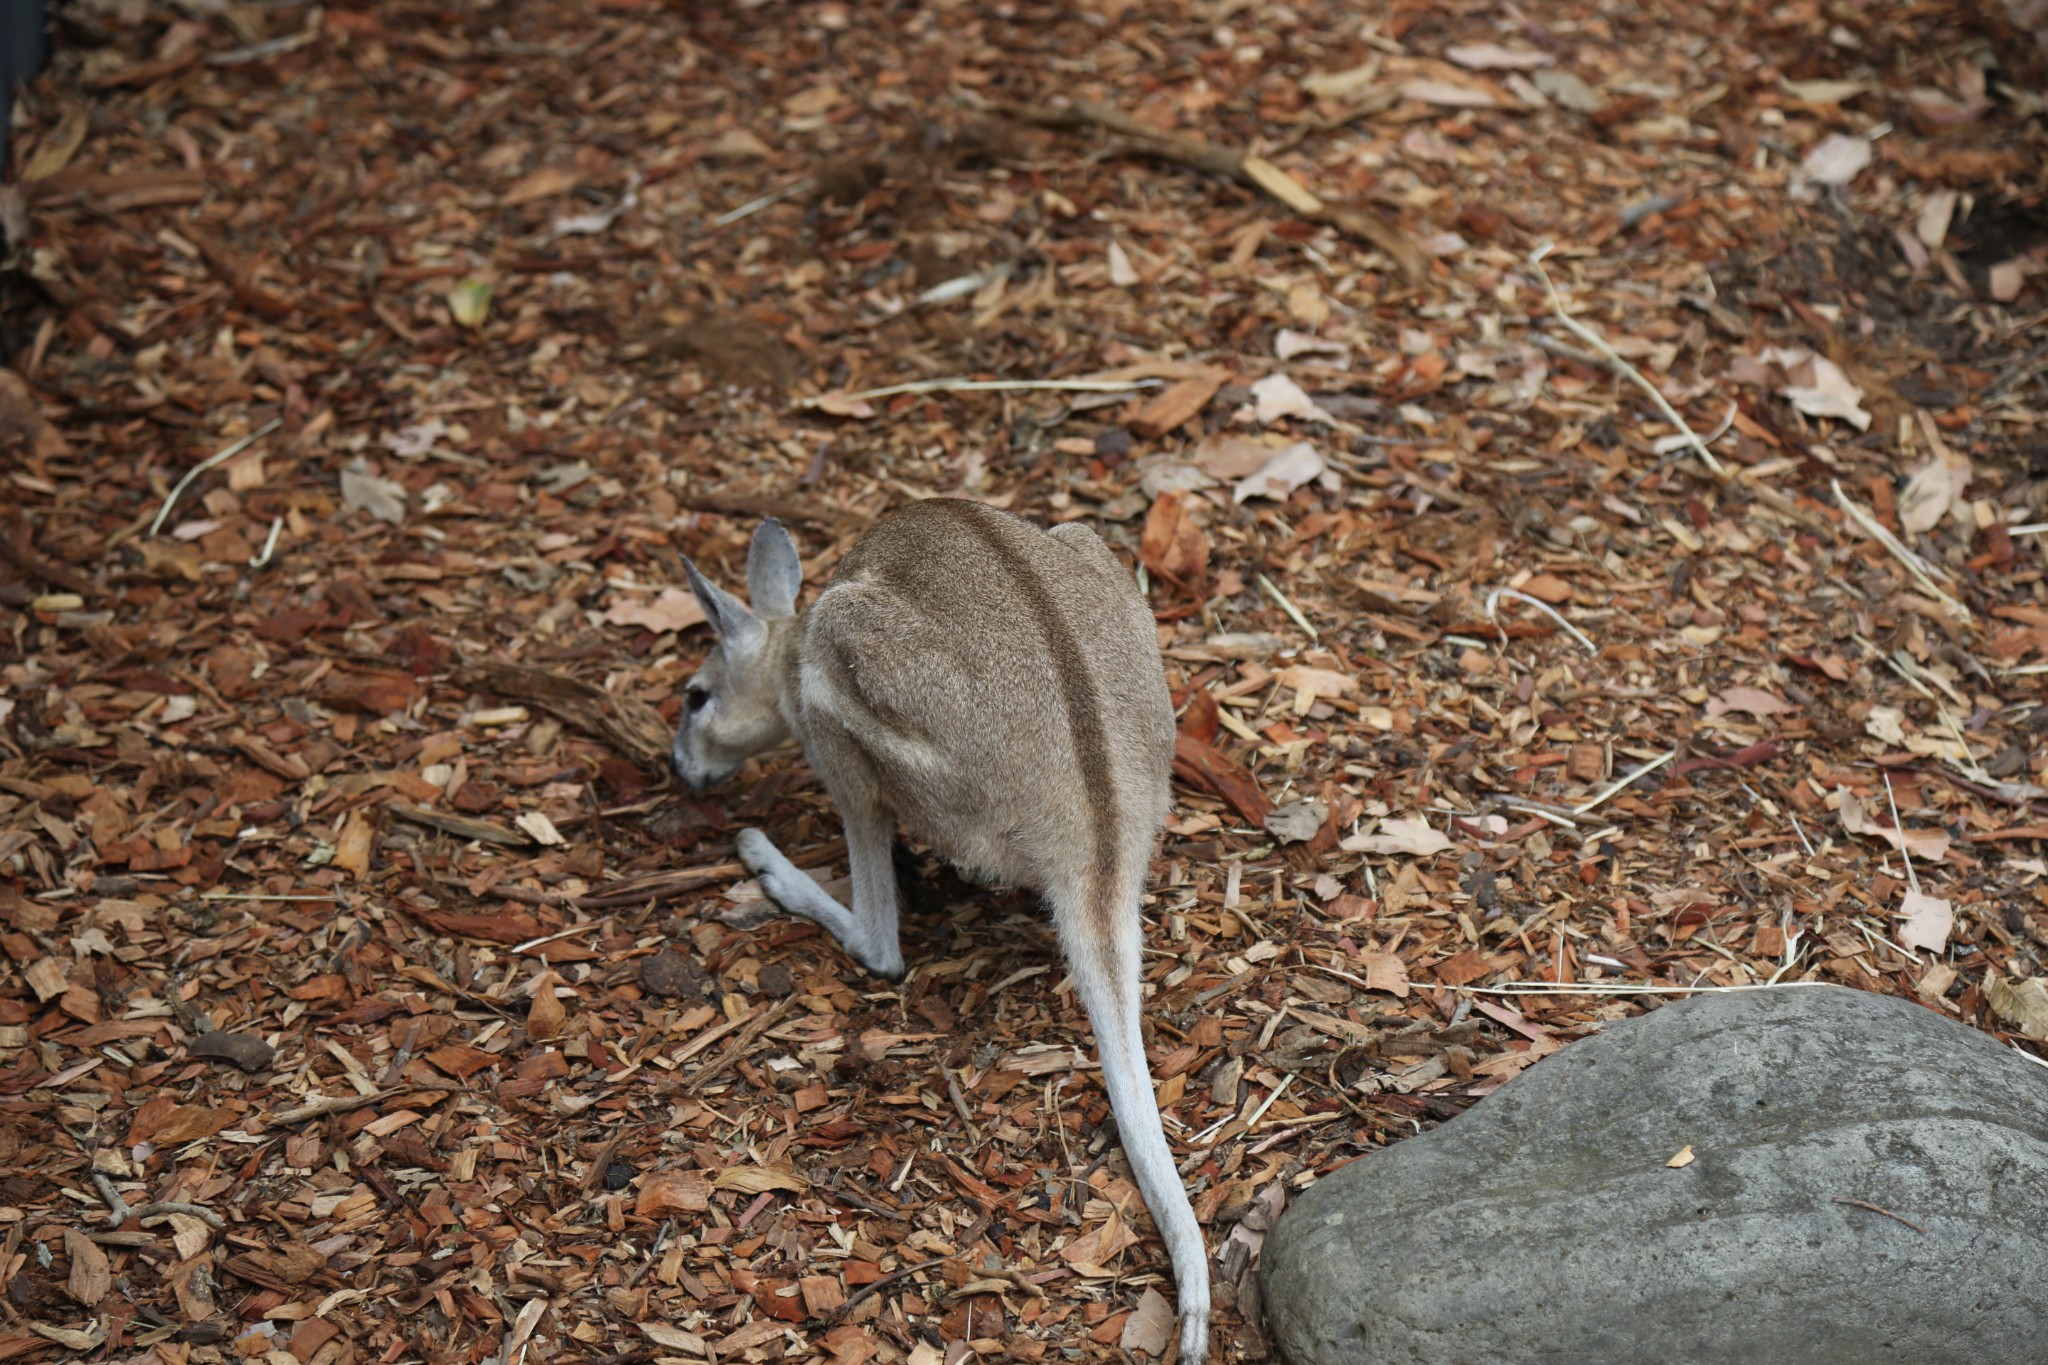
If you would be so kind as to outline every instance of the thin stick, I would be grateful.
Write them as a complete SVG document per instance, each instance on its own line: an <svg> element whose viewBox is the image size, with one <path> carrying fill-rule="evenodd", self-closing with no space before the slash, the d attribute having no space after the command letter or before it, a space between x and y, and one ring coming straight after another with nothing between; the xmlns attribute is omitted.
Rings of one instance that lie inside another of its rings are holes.
<svg viewBox="0 0 2048 1365"><path fill-rule="evenodd" d="M249 560L249 567L259 569L266 567L270 562L276 548L284 522L283 517L274 517L264 546L261 552Z"/></svg>
<svg viewBox="0 0 2048 1365"><path fill-rule="evenodd" d="M683 1095L695 1095L744 1057L761 1035L783 1018L797 1004L797 997L791 995L747 1022L736 1039L715 1059L690 1076L679 1089Z"/></svg>
<svg viewBox="0 0 2048 1365"><path fill-rule="evenodd" d="M1159 386L1163 380L1007 380L979 381L960 378L949 378L905 383L848 394L840 393L797 399L794 406L805 409L822 407L827 401L849 403L909 394L944 392L1070 391L1112 393Z"/></svg>
<svg viewBox="0 0 2048 1365"><path fill-rule="evenodd" d="M355 1109L380 1102L399 1092L395 1090L380 1090L366 1095L338 1096L318 1096L302 1105L268 1114L264 1120L267 1126L288 1126L312 1118Z"/></svg>
<svg viewBox="0 0 2048 1365"><path fill-rule="evenodd" d="M1503 597L1531 605L1547 615L1591 653L1598 654L1598 649L1592 641L1550 606L1534 597L1516 590L1503 588L1494 590L1488 597L1485 608L1489 621L1493 622L1500 633L1503 644L1508 643L1508 636L1496 619L1496 610L1499 602Z"/></svg>
<svg viewBox="0 0 2048 1365"><path fill-rule="evenodd" d="M1919 585L1963 624L1972 624L1973 618L1968 608L1937 585L1931 575L1935 568L1901 542L1842 489L1839 480L1831 480L1832 488L1838 503L1856 524L1901 562Z"/></svg>
<svg viewBox="0 0 2048 1365"><path fill-rule="evenodd" d="M191 468L172 488L151 525L149 535L153 537L159 533L162 525L178 498L197 477L242 453L259 439L281 427L281 418L272 420Z"/></svg>
<svg viewBox="0 0 2048 1365"><path fill-rule="evenodd" d="M1790 912L1786 911L1781 918L1780 929L1784 937L1785 949L1784 961L1764 984L1772 986L1779 984L1781 978L1798 964L1802 953L1800 945L1806 935L1794 923Z"/></svg>
<svg viewBox="0 0 2048 1365"><path fill-rule="evenodd" d="M92 1177L94 1184L109 1208L108 1226L118 1227L126 1222L132 1215L132 1211L104 1173L93 1172Z"/></svg>
<svg viewBox="0 0 2048 1365"><path fill-rule="evenodd" d="M1714 456L1707 445L1655 386L1596 332L1569 316L1557 291L1541 262L1553 247L1546 241L1528 259L1528 263L1545 287L1553 311L1561 324L1613 364L1618 372L1629 378L1649 396L1663 414L1687 439L1687 443L1716 478L1727 479L1727 471Z"/></svg>
<svg viewBox="0 0 2048 1365"><path fill-rule="evenodd" d="M812 179L805 177L779 190L759 197L712 219L710 225L715 228L729 225L803 192L813 184Z"/></svg>
<svg viewBox="0 0 2048 1365"><path fill-rule="evenodd" d="M1899 1215L1872 1203L1859 1199L1841 1196L1835 1196L1832 1202L1859 1208L1873 1212L1894 1220L1923 1235L1927 1233L1926 1228Z"/></svg>
<svg viewBox="0 0 2048 1365"><path fill-rule="evenodd" d="M1255 575L1260 586L1309 637L1312 642L1319 643L1319 633L1300 611L1265 574L1259 573Z"/></svg>
<svg viewBox="0 0 2048 1365"><path fill-rule="evenodd" d="M1298 1073L1288 1072L1280 1081L1246 1122L1246 1132L1254 1131L1267 1112L1290 1085Z"/></svg>
<svg viewBox="0 0 2048 1365"><path fill-rule="evenodd" d="M217 1230L225 1229L225 1218L202 1205L181 1201L153 1201L133 1208L130 1213L138 1222L153 1217L160 1217L172 1214L183 1214L197 1219Z"/></svg>
<svg viewBox="0 0 2048 1365"><path fill-rule="evenodd" d="M1557 983L1534 981L1515 981L1498 987L1456 986L1444 988L1468 993L1508 996L1562 995L1686 995L1698 993L1727 993L1826 985L1829 983L1800 981L1724 986L1684 986L1620 982L1581 982Z"/></svg>
<svg viewBox="0 0 2048 1365"><path fill-rule="evenodd" d="M938 1268L933 1262L905 1266L879 1278L862 1287L848 1297L840 1307L832 1311L826 1319L827 1323L835 1325L844 1321L854 1308L866 1299L916 1274Z"/></svg>
<svg viewBox="0 0 2048 1365"><path fill-rule="evenodd" d="M972 1117L958 1077L949 1067L945 1071L949 1096L968 1133L972 1145L978 1147L981 1142L980 1130Z"/></svg>
<svg viewBox="0 0 2048 1365"><path fill-rule="evenodd" d="M1902 824L1899 815L1889 771L1885 771L1883 775L1890 809L1894 823L1894 829L1900 833L1899 850L1902 856L1910 887L1915 894L1919 894L1920 888L1907 845Z"/></svg>
<svg viewBox="0 0 2048 1365"><path fill-rule="evenodd" d="M596 921L587 921L572 925L555 933L530 939L515 946L510 950L516 954L529 952L538 947L597 928L600 922Z"/></svg>
<svg viewBox="0 0 2048 1365"><path fill-rule="evenodd" d="M1100 127L1130 140L1130 149L1257 188L1303 218L1328 225L1349 236L1361 239L1385 254L1412 284L1431 277L1431 259L1395 224L1363 205L1326 203L1261 156L1158 127L1099 101L1075 99L1063 106L999 105L997 111L1009 117L1047 127Z"/></svg>
<svg viewBox="0 0 2048 1365"><path fill-rule="evenodd" d="M1728 411L1721 422L1712 432L1701 438L1710 446L1717 442L1732 426L1740 405L1731 403ZM1653 451L1660 455L1671 454L1687 448L1688 444L1683 436L1659 437L1653 444Z"/></svg>
<svg viewBox="0 0 2048 1365"><path fill-rule="evenodd" d="M1564 828L1576 829L1579 822L1568 813L1531 800L1497 792L1489 792L1487 797L1497 803L1545 820Z"/></svg>
<svg viewBox="0 0 2048 1365"><path fill-rule="evenodd" d="M1588 813L1643 777L1677 758L1677 749L1645 764L1613 783L1589 801L1572 809L1574 814L1581 815Z"/></svg>
<svg viewBox="0 0 2048 1365"><path fill-rule="evenodd" d="M1936 709L1963 756L1963 762L1949 761L1973 780L1988 782L1992 780L1977 761L1966 740L1959 725L1948 709L1937 702ZM1930 673L1929 677L1938 677Z"/></svg>

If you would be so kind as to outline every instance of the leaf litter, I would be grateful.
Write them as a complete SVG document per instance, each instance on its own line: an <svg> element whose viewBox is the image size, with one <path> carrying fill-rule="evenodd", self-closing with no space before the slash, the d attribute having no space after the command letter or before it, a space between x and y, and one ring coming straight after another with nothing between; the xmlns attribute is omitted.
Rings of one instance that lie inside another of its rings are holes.
<svg viewBox="0 0 2048 1365"><path fill-rule="evenodd" d="M422 32L380 12L300 8L81 20L22 106L23 287L1 301L0 953L0 1218L10 1231L8 1356L111 1347L153 1365L220 1352L333 1365L370 1359L915 1361L1153 1357L1172 1337L1165 1260L1111 1138L1089 1041L1035 907L923 865L904 921L912 975L899 989L866 980L810 925L746 908L733 833L760 824L827 885L845 876L836 815L787 754L700 798L662 768L683 682L708 647L674 552L737 584L760 517L796 528L814 590L871 520L909 497L978 496L1043 522L1085 520L1145 574L1177 707L1176 803L1149 894L1151 1070L1213 1254L1224 1358L1267 1359L1253 1299L1256 1251L1292 1189L1446 1118L1656 991L1818 980L1910 997L2038 1053L2048 1031L2039 674L2048 661L2035 457L2048 382L2030 332L2043 307L2040 128L2003 91L2027 87L2023 40L1953 65L1975 31L1914 6L1601 15L1538 3L1508 33L1483 16L1410 9L1367 33L1343 6L1234 11L1227 25L1144 4L1096 24L1044 7L952 13L911 41L835 2L805 8L507 7Z"/></svg>

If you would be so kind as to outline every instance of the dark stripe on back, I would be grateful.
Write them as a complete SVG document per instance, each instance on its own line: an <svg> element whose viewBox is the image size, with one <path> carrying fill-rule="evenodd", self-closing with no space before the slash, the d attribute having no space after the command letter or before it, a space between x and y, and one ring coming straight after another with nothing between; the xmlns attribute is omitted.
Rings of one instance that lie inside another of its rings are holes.
<svg viewBox="0 0 2048 1365"><path fill-rule="evenodd" d="M1085 664L1080 642L1031 562L991 528L990 519L1009 515L963 499L934 498L921 505L944 510L958 526L972 534L999 563L1015 589L1046 648L1059 687L1090 818L1094 870L1101 890L1108 890L1116 870L1118 811L1109 766L1109 749L1098 694Z"/></svg>

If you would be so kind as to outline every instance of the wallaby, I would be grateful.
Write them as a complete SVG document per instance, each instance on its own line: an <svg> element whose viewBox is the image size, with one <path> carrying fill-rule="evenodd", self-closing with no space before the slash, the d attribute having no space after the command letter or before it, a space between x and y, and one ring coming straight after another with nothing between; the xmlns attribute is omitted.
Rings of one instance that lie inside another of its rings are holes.
<svg viewBox="0 0 2048 1365"><path fill-rule="evenodd" d="M688 686L672 759L679 778L699 792L727 778L745 759L793 736L843 814L852 890L850 909L830 897L755 828L739 833L737 853L775 903L824 927L861 966L892 981L903 977L893 836L897 822L969 873L1044 892L1079 995L1095 1033L1106 1087L1129 1164L1170 1255L1181 1309L1180 1362L1197 1365L1206 1358L1210 1300L1205 1245L1162 1130L1140 1031L1141 889L1167 812L1175 726L1151 612L1126 569L1092 530L1074 522L1046 531L982 503L937 497L886 514L854 545L811 607L796 611L803 570L788 532L774 519L759 526L747 556L750 607L707 581L686 558L683 568L719 642Z"/></svg>

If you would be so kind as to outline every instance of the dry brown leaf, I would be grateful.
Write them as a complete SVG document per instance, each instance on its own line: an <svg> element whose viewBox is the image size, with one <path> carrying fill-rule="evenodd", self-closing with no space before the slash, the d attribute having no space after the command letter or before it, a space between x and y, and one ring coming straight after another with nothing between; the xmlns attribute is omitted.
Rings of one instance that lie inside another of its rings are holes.
<svg viewBox="0 0 2048 1365"><path fill-rule="evenodd" d="M1938 829L1899 829L1887 824L1881 824L1873 813L1867 810L1859 799L1845 788L1841 788L1839 814L1844 828L1852 834L1869 835L1881 838L1914 858L1929 861L1940 861L1946 858L1951 842L1948 833Z"/></svg>
<svg viewBox="0 0 2048 1365"><path fill-rule="evenodd" d="M1791 712L1795 709L1791 704L1768 692L1753 687L1735 686L1709 697L1704 708L1706 715L1713 717L1733 712L1762 717Z"/></svg>
<svg viewBox="0 0 2048 1365"><path fill-rule="evenodd" d="M84 141L90 125L89 110L83 103L71 103L66 106L57 126L44 136L21 170L20 177L23 182L42 180L57 174L68 165Z"/></svg>
<svg viewBox="0 0 2048 1365"><path fill-rule="evenodd" d="M657 1345L702 1359L710 1359L711 1352L706 1338L667 1323L652 1321L642 1321L635 1324L642 1334Z"/></svg>
<svg viewBox="0 0 2048 1365"><path fill-rule="evenodd" d="M1447 836L1431 827L1426 820L1418 817L1411 819L1385 819L1380 821L1376 832L1350 836L1340 843L1342 851L1414 856L1430 856L1450 848L1453 844Z"/></svg>
<svg viewBox="0 0 2048 1365"><path fill-rule="evenodd" d="M1120 1253L1138 1240L1136 1234L1129 1229L1118 1212L1113 1207L1104 1222L1097 1228L1074 1239L1061 1248L1061 1257L1083 1275L1093 1278L1111 1273L1109 1268Z"/></svg>
<svg viewBox="0 0 2048 1365"><path fill-rule="evenodd" d="M1402 82L1397 89L1403 98L1442 107L1472 109L1511 108L1516 107L1496 91L1477 85L1468 85L1440 79L1418 78Z"/></svg>
<svg viewBox="0 0 2048 1365"><path fill-rule="evenodd" d="M1126 1320L1118 1344L1122 1350L1163 1358L1174 1338L1175 1316L1170 1304L1157 1290L1148 1286L1144 1291L1136 1308Z"/></svg>
<svg viewBox="0 0 2048 1365"><path fill-rule="evenodd" d="M1255 154L1246 154L1242 159L1242 171L1246 178L1296 212L1311 217L1321 213L1324 207L1323 201L1280 167Z"/></svg>
<svg viewBox="0 0 2048 1365"><path fill-rule="evenodd" d="M659 633L680 631L705 622L706 617L693 592L672 587L664 589L652 602L628 599L616 602L606 611L604 619L610 624L622 626L638 626Z"/></svg>
<svg viewBox="0 0 2048 1365"><path fill-rule="evenodd" d="M1907 947L1938 953L1945 948L1955 920L1953 908L1948 900L1932 896L1917 890L1908 890L1902 900L1897 915L1904 918L1898 929L1898 941Z"/></svg>
<svg viewBox="0 0 2048 1365"><path fill-rule="evenodd" d="M1148 439L1156 439L1176 429L1200 415L1228 377L1228 372L1219 368L1200 375L1183 379L1171 385L1149 400L1131 419L1129 425L1134 433Z"/></svg>
<svg viewBox="0 0 2048 1365"><path fill-rule="evenodd" d="M1297 488L1324 475L1328 467L1320 453L1308 442L1298 442L1274 454L1258 469L1239 483L1233 491L1233 500L1240 504L1253 497L1283 500Z"/></svg>
<svg viewBox="0 0 2048 1365"><path fill-rule="evenodd" d="M1358 690L1358 680L1349 674L1303 665L1291 665L1279 671L1278 678L1282 687L1300 694L1306 693L1311 700L1318 697L1345 697Z"/></svg>
<svg viewBox="0 0 2048 1365"><path fill-rule="evenodd" d="M556 987L562 979L551 971L544 971L534 980L527 1018L527 1031L529 1036L537 1040L550 1040L560 1036L567 1017L566 1010L556 992Z"/></svg>
<svg viewBox="0 0 2048 1365"><path fill-rule="evenodd" d="M1359 960L1365 971L1365 979L1369 989L1386 992L1404 1000L1410 993L1410 985L1405 963L1397 954L1362 954Z"/></svg>
<svg viewBox="0 0 2048 1365"><path fill-rule="evenodd" d="M1552 65L1555 59L1546 52L1523 48L1509 48L1491 41L1472 44L1454 45L1445 50L1445 56L1454 63L1469 70L1532 70Z"/></svg>
<svg viewBox="0 0 2048 1365"><path fill-rule="evenodd" d="M1210 547L1207 535L1195 521L1188 501L1180 493L1166 492L1157 497L1148 513L1140 538L1139 559L1152 571L1179 585L1198 591L1207 582Z"/></svg>
<svg viewBox="0 0 2048 1365"><path fill-rule="evenodd" d="M66 1254L71 1264L66 1283L67 1292L80 1303L88 1307L96 1305L111 1289L112 1281L110 1263L104 1251L79 1229L66 1227L63 1238Z"/></svg>
<svg viewBox="0 0 2048 1365"><path fill-rule="evenodd" d="M1913 536L1931 531L1963 496L1973 476L1973 464L1965 457L1948 452L1928 461L1915 472L1898 496L1897 515L1902 529Z"/></svg>
<svg viewBox="0 0 2048 1365"><path fill-rule="evenodd" d="M1205 438L1190 452L1191 461L1204 473L1218 480L1231 481L1249 475L1271 459L1280 446L1269 440L1239 435L1216 434Z"/></svg>
<svg viewBox="0 0 2048 1365"><path fill-rule="evenodd" d="M734 1190L747 1194L757 1194L773 1190L799 1194L810 1190L810 1181L788 1166L736 1166L718 1173L714 1180L715 1189Z"/></svg>
<svg viewBox="0 0 2048 1365"><path fill-rule="evenodd" d="M637 1216L657 1220L679 1212L700 1212L708 1209L713 1186L711 1174L700 1170L650 1172L643 1178L635 1206Z"/></svg>
<svg viewBox="0 0 2048 1365"><path fill-rule="evenodd" d="M2011 1025L2016 1032L2038 1040L2048 1041L2048 982L2037 976L2014 981L1995 969L1985 977L1985 997L1997 1015Z"/></svg>
<svg viewBox="0 0 2048 1365"><path fill-rule="evenodd" d="M361 809L348 811L336 839L333 861L334 865L348 872L359 882L367 879L375 831L375 824L369 813Z"/></svg>
<svg viewBox="0 0 2048 1365"><path fill-rule="evenodd" d="M567 164L556 164L535 170L520 179L500 197L500 206L511 207L564 194L575 187L582 179L582 173Z"/></svg>

